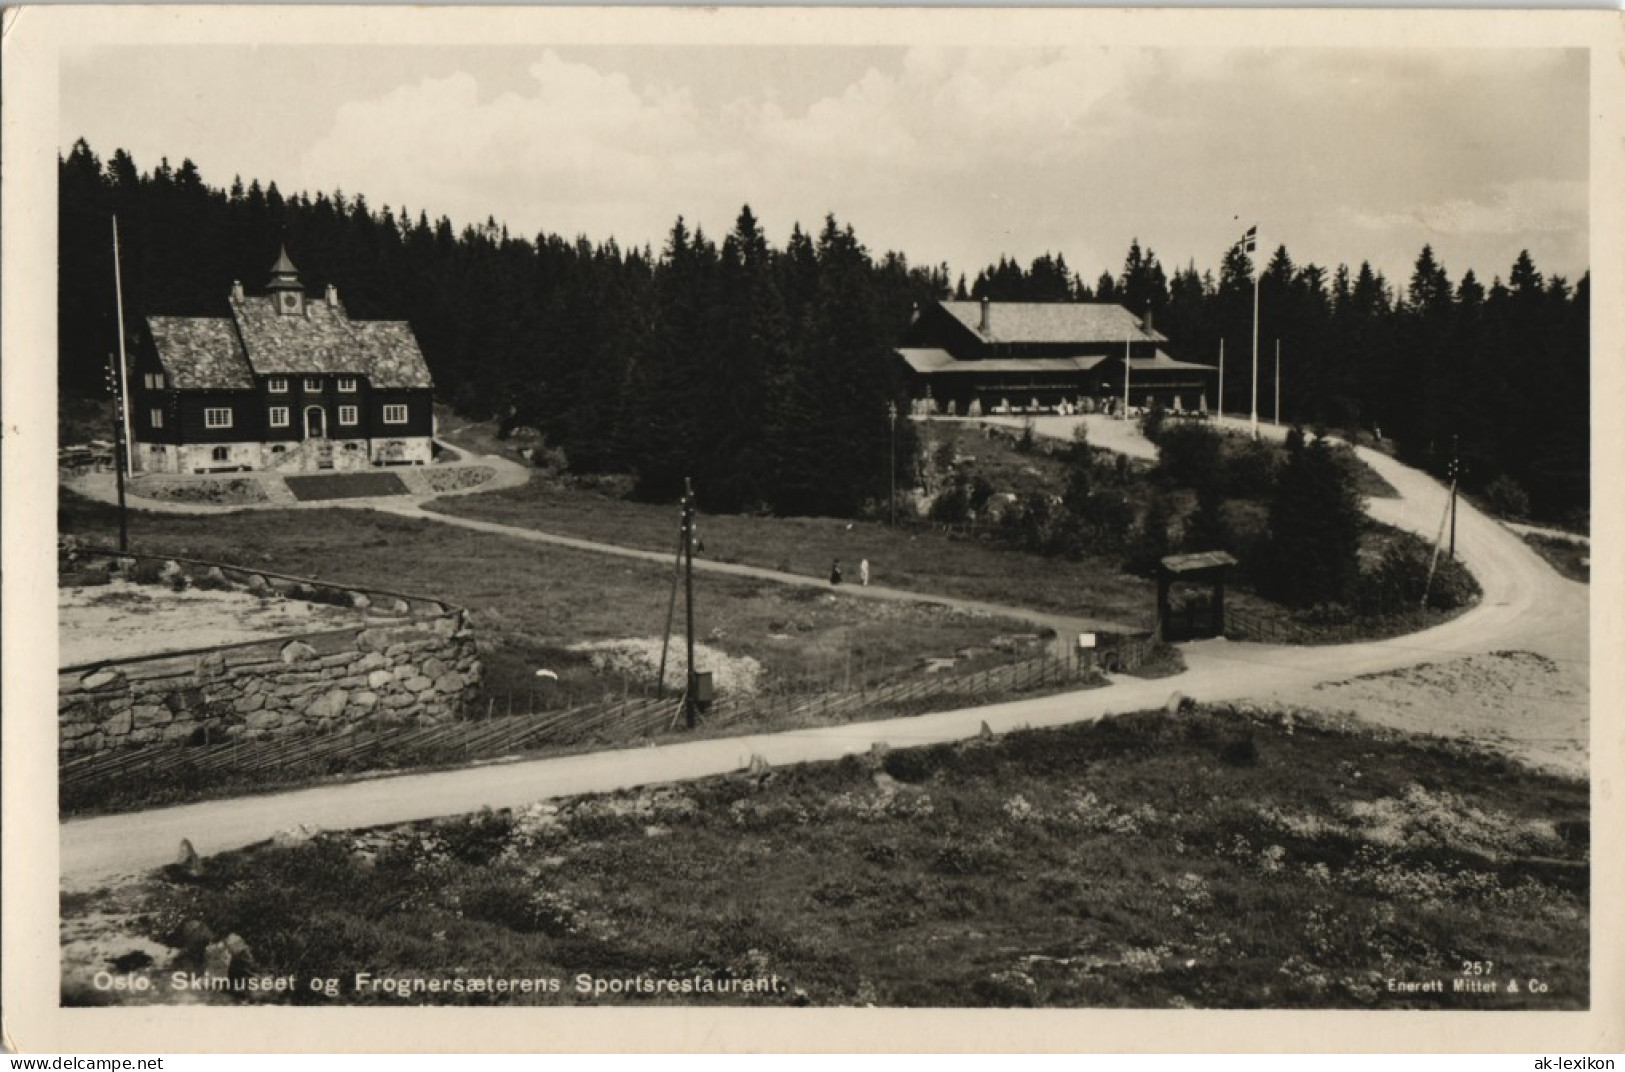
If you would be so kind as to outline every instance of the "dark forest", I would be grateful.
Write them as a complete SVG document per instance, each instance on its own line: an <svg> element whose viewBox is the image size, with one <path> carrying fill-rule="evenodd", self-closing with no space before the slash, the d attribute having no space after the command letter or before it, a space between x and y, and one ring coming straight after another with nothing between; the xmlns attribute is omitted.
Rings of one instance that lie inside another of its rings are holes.
<svg viewBox="0 0 1625 1072"><path fill-rule="evenodd" d="M96 396L115 338L110 217L120 220L125 314L223 315L232 281L257 291L283 242L312 291L333 282L353 317L409 320L429 362L440 398L465 416L537 429L576 473L630 473L642 498L670 500L692 475L706 510L856 517L877 510L888 487L889 403L907 408L900 365L890 354L918 301L952 296L1034 301L1114 301L1152 319L1174 357L1213 364L1226 343L1226 413L1248 409L1254 261L1237 248L1219 252L1217 275L1192 264L1170 272L1136 240L1119 269L1086 282L1058 255L1044 254L1026 268L1008 258L956 282L947 265L912 267L901 252L872 253L831 214L814 231L795 227L782 249L771 244L747 206L720 241L678 217L659 248L622 248L613 237L515 236L495 220L462 229L403 207L374 209L361 192L284 195L272 181L211 187L190 161L143 171L123 149L103 160L81 140L59 164L59 377L64 396ZM1368 266L1297 264L1283 245L1261 266L1260 411L1272 414L1276 340L1282 351L1282 419L1331 432L1380 431L1408 461L1442 474L1458 444L1465 487L1505 512L1584 525L1589 505L1589 277L1543 276L1526 252L1487 284L1470 268L1454 279L1424 246L1407 281L1391 283ZM908 421L898 421L896 460L900 485L912 478L914 445Z"/></svg>

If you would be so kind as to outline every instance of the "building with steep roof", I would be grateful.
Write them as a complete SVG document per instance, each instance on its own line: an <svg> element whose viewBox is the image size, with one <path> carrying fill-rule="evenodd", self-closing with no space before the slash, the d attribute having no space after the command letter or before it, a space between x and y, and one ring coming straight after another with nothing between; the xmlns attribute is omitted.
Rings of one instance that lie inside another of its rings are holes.
<svg viewBox="0 0 1625 1072"><path fill-rule="evenodd" d="M933 302L919 309L896 353L906 367L915 403L925 410L955 414L1046 411L1066 407L1082 412L1122 406L1126 365L1130 405L1146 408L1157 402L1174 409L1201 410L1215 398L1215 367L1175 360L1162 350L1168 339L1122 306L1100 303L1047 302L996 302L986 300Z"/></svg>
<svg viewBox="0 0 1625 1072"><path fill-rule="evenodd" d="M284 248L272 267L264 295L246 296L240 283L233 283L226 317L150 316L135 334L130 400L134 466L144 472L187 473L264 469L347 470L431 461L434 428L432 378L412 331L405 322L351 320L331 284L321 298L308 296Z"/></svg>

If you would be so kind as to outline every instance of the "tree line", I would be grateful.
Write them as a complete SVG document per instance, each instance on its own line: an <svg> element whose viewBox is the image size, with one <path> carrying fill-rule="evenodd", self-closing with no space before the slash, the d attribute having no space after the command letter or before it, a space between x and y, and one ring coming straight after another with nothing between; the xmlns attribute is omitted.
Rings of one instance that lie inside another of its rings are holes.
<svg viewBox="0 0 1625 1072"><path fill-rule="evenodd" d="M142 171L123 148L103 161L82 139L59 162L59 375L65 393L94 395L114 341L109 216L121 220L126 314L222 315L232 279L255 291L284 241L311 289L335 282L352 317L408 319L420 341L442 398L468 417L499 417L505 428L535 427L577 473L631 473L641 496L669 500L692 475L705 509L853 516L879 506L895 470L900 488L911 484L916 446L908 421L889 418L888 405L906 410L905 384L891 352L918 302L948 297L1121 302L1168 336L1174 357L1213 363L1226 340L1225 411L1247 407L1254 263L1237 248L1223 254L1217 277L1192 265L1170 272L1135 240L1120 270L1086 285L1059 254L1045 253L1026 268L1006 258L956 285L947 266L913 267L901 252L872 253L833 215L774 246L747 206L720 241L678 218L658 250L551 234L516 236L494 220L461 228L404 207L374 209L359 191L284 195L272 181L210 187L190 160ZM1261 408L1270 416L1274 339L1281 339L1283 418L1338 429L1379 428L1410 460L1442 470L1458 437L1469 487L1495 489L1534 516L1559 517L1588 507L1589 279L1544 278L1526 254L1486 288L1470 270L1454 283L1425 247L1408 286L1397 289L1369 267L1296 265L1282 246L1261 270Z"/></svg>
<svg viewBox="0 0 1625 1072"><path fill-rule="evenodd" d="M1429 246L1424 246L1405 285L1394 285L1370 266L1296 264L1284 244L1263 264L1257 281L1259 314L1258 404L1261 420L1273 420L1279 382L1281 421L1349 433L1361 428L1395 442L1403 459L1443 476L1459 450L1464 487L1483 494L1503 513L1581 522L1589 506L1589 271L1575 281L1541 274L1526 250L1487 285L1469 268L1455 282ZM1252 405L1251 359L1255 263L1239 246L1224 252L1217 277L1192 265L1168 273L1151 250L1134 241L1117 276L1104 272L1092 286L1067 270L1063 257L1044 254L1026 271L1006 259L981 271L969 287L960 276L956 296L1007 301L1091 300L1121 303L1167 336L1173 357L1216 365L1225 346L1224 412L1245 415ZM1275 374L1277 340L1281 352L1279 381Z"/></svg>

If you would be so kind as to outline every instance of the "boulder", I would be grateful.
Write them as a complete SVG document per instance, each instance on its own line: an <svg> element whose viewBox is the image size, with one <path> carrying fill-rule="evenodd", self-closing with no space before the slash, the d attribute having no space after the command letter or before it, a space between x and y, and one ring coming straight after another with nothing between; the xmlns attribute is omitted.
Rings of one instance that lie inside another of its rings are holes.
<svg viewBox="0 0 1625 1072"><path fill-rule="evenodd" d="M432 656L423 662L421 670L422 674L430 678L438 678L445 674L448 669L445 663L438 658Z"/></svg>
<svg viewBox="0 0 1625 1072"><path fill-rule="evenodd" d="M309 705L307 712L309 717L323 720L337 717L342 714L348 701L348 693L342 689L331 689Z"/></svg>
<svg viewBox="0 0 1625 1072"><path fill-rule="evenodd" d="M286 848L303 844L309 841L322 832L320 827L304 823L278 831L271 838L272 845L279 848Z"/></svg>
<svg viewBox="0 0 1625 1072"><path fill-rule="evenodd" d="M189 877L199 877L203 871L203 861L189 840L182 838L174 866L183 874Z"/></svg>
<svg viewBox="0 0 1625 1072"><path fill-rule="evenodd" d="M124 675L119 671L111 669L99 669L88 674L80 680L80 688L89 691L94 691L111 688L123 683L125 679Z"/></svg>
<svg viewBox="0 0 1625 1072"><path fill-rule="evenodd" d="M134 708L132 712L133 727L139 729L164 725L174 720L174 714L166 705L144 704Z"/></svg>
<svg viewBox="0 0 1625 1072"><path fill-rule="evenodd" d="M386 687L395 681L394 675L389 669L381 669L370 672L367 681L370 690L378 690Z"/></svg>
<svg viewBox="0 0 1625 1072"><path fill-rule="evenodd" d="M283 662L290 664L306 662L316 658L318 652L310 645L302 641L293 641L283 647L280 654Z"/></svg>

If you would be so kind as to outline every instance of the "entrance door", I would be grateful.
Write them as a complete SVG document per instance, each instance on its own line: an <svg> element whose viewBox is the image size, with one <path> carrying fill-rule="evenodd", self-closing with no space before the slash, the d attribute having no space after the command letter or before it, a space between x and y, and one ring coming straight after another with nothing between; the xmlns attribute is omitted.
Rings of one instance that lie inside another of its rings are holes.
<svg viewBox="0 0 1625 1072"><path fill-rule="evenodd" d="M326 417L325 410L318 406L311 406L305 410L306 434L307 442L314 451L317 467L321 469L329 469L334 467L332 442L325 437Z"/></svg>

